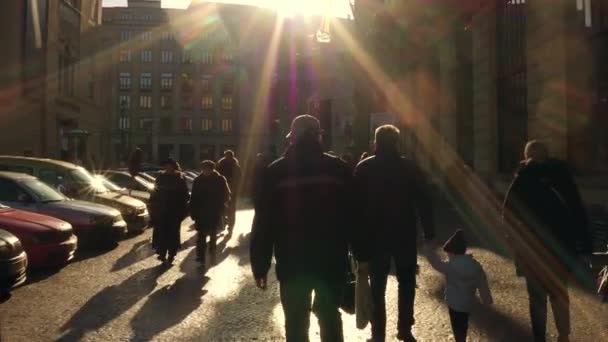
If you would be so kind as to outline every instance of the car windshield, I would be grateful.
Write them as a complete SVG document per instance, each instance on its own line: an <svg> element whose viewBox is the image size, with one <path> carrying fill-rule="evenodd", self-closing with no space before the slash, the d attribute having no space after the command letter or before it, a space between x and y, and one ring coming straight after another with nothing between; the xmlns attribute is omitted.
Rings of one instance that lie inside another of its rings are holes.
<svg viewBox="0 0 608 342"><path fill-rule="evenodd" d="M92 190L97 193L104 193L109 191L104 185L102 181L92 176L89 172L82 168L78 168L71 171L70 175L76 183L84 185L88 187Z"/></svg>
<svg viewBox="0 0 608 342"><path fill-rule="evenodd" d="M65 196L64 196L59 192L42 182L36 179L26 180L20 182L37 201L45 203L54 202L58 202L66 200Z"/></svg>
<svg viewBox="0 0 608 342"><path fill-rule="evenodd" d="M106 187L108 190L116 192L117 191L121 191L123 188L120 187L114 183L110 181L104 177L100 175L96 175L95 178L99 180L100 180L104 187Z"/></svg>

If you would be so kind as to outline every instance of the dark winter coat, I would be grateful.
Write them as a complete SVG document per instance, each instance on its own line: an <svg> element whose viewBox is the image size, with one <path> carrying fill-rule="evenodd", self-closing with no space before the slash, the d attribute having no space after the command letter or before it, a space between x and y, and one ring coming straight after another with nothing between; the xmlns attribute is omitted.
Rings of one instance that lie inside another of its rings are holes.
<svg viewBox="0 0 608 342"><path fill-rule="evenodd" d="M356 240L353 223L348 219L352 216L351 176L345 163L338 158L322 153L321 147L316 145L308 146L299 145L288 149L285 156L272 163L266 170L258 208L256 213L257 221L252 230L251 245L251 261L253 273L256 278L266 275L270 267L274 250L277 276L280 281L288 279L295 275L308 274L314 276L342 279L346 272L348 249L348 243Z"/></svg>
<svg viewBox="0 0 608 342"><path fill-rule="evenodd" d="M551 159L544 161L536 161L522 162L508 191L504 203L503 214L512 230L511 235L519 265L524 267L527 262L524 256L527 251L537 252L540 257L547 263L553 265L554 261L566 266L573 255L591 252L591 241L588 224L588 219L578 189L566 164L560 160ZM527 257L538 259L537 255Z"/></svg>
<svg viewBox="0 0 608 342"><path fill-rule="evenodd" d="M221 218L224 208L230 197L230 190L225 178L215 170L211 175L207 176L201 174L194 180L192 190L190 205L190 213L191 217L195 222L198 230L204 233L210 233L219 226L221 222Z"/></svg>
<svg viewBox="0 0 608 342"><path fill-rule="evenodd" d="M218 161L217 170L221 175L225 177L232 191L236 192L241 179L241 169L238 160L235 158L226 158L224 157Z"/></svg>
<svg viewBox="0 0 608 342"><path fill-rule="evenodd" d="M356 214L358 223L362 226L361 230L368 235L367 240L375 255L384 254L394 255L398 254L407 258L414 264L416 263L417 222L420 221L424 230L424 239L434 239L434 224L431 194L422 171L411 161L395 153L379 153L360 162L356 168L354 177L358 204Z"/></svg>
<svg viewBox="0 0 608 342"><path fill-rule="evenodd" d="M156 179L154 192L150 195L150 210L151 220L154 228L153 237L153 245L156 249L163 244L169 249L177 249L180 244L180 224L187 215L189 194L186 182L180 173L174 174L168 174L162 173Z"/></svg>

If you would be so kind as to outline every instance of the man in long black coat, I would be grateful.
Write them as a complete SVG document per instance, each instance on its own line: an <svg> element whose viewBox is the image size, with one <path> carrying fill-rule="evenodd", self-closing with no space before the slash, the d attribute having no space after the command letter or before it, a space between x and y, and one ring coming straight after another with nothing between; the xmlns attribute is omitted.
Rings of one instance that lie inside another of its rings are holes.
<svg viewBox="0 0 608 342"><path fill-rule="evenodd" d="M526 278L533 334L535 341L545 341L547 313L547 297L551 298L551 303L559 336L558 341L567 341L570 333L569 300L567 285L574 272L580 265L577 261L577 256L583 256L591 253L591 240L588 227L588 219L579 192L572 176L565 163L556 159L549 158L547 148L542 142L533 140L527 143L524 153L526 159L521 162L518 170L505 198L503 215L507 223L508 234L514 250L518 273Z"/></svg>
<svg viewBox="0 0 608 342"><path fill-rule="evenodd" d="M169 159L161 164L165 167L165 171L156 178L155 189L150 198L150 211L152 223L154 228L153 233L153 247L157 252L159 260L171 264L181 244L180 237L180 233L181 223L188 213L188 204L189 194L186 182L181 173L179 165L174 159Z"/></svg>
<svg viewBox="0 0 608 342"><path fill-rule="evenodd" d="M226 178L230 187L232 194L230 201L228 203L227 212L226 212L228 228L230 232L234 228L236 221L236 216L237 196L240 190L241 174L241 170L238 159L236 159L234 152L230 150L226 150L224 153L224 157L218 161L217 170L220 174Z"/></svg>
<svg viewBox="0 0 608 342"><path fill-rule="evenodd" d="M319 321L322 342L343 342L342 322L338 308L341 301L348 264L348 243L354 244L356 256L362 261L366 261L366 253L360 246L350 218L352 214L351 176L347 165L338 158L322 152L320 122L312 116L304 115L295 118L289 135L290 145L284 157L273 162L266 170L256 213L257 221L252 231L251 242L251 262L253 274L258 287L265 289L267 285L267 276L274 252L276 263L276 271L280 286L280 295L285 317L287 342L307 342L313 290L315 294L315 311Z"/></svg>
<svg viewBox="0 0 608 342"><path fill-rule="evenodd" d="M230 190L228 185L226 179L215 170L215 162L208 160L201 162L201 174L194 180L192 190L190 205L190 213L198 232L196 249L197 255L197 261L204 265L207 247L207 236L210 236L210 250L213 259L215 257L217 236L217 230L221 223L225 205L228 201L230 197Z"/></svg>
<svg viewBox="0 0 608 342"><path fill-rule="evenodd" d="M355 197L360 202L356 212L358 224L362 225L368 236L367 242L372 250L370 276L373 303L372 324L372 342L385 342L386 319L385 294L391 259L395 262L397 279L399 284L398 295L398 340L415 341L410 329L414 322L414 305L417 265L417 222L420 221L424 230L424 238L429 242L434 239L434 225L431 196L422 172L415 163L401 156L398 148L400 133L396 126L386 125L378 128L375 133L376 154L365 159L358 164L355 171L355 186L357 191Z"/></svg>

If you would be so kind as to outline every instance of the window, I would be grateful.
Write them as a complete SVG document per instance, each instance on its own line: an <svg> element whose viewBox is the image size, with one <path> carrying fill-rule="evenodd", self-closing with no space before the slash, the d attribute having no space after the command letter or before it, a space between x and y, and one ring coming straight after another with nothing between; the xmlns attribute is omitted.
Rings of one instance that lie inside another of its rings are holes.
<svg viewBox="0 0 608 342"><path fill-rule="evenodd" d="M232 63L234 58L233 59L233 55L231 51L224 51L222 55L222 58L225 63Z"/></svg>
<svg viewBox="0 0 608 342"><path fill-rule="evenodd" d="M139 127L140 129L147 132L151 132L153 129L154 124L154 120L151 118L142 118L141 120L140 118Z"/></svg>
<svg viewBox="0 0 608 342"><path fill-rule="evenodd" d="M160 120L159 124L160 124L159 128L162 133L170 133L172 130L172 121L171 117L161 117Z"/></svg>
<svg viewBox="0 0 608 342"><path fill-rule="evenodd" d="M147 63L152 62L152 51L150 50L142 50L141 53L141 62L145 62Z"/></svg>
<svg viewBox="0 0 608 342"><path fill-rule="evenodd" d="M130 109L131 107L131 96L129 95L121 95L120 94L118 103L119 109L125 108L123 109Z"/></svg>
<svg viewBox="0 0 608 342"><path fill-rule="evenodd" d="M123 41L129 41L131 38L131 31L121 31L120 34L120 40Z"/></svg>
<svg viewBox="0 0 608 342"><path fill-rule="evenodd" d="M182 53L182 63L187 64L193 63L192 62L192 56L191 51L187 51L185 49Z"/></svg>
<svg viewBox="0 0 608 342"><path fill-rule="evenodd" d="M140 102L140 108L145 109L151 109L152 107L152 96L148 95L140 95L140 99L139 104Z"/></svg>
<svg viewBox="0 0 608 342"><path fill-rule="evenodd" d="M181 117L179 123L179 128L181 131L188 132L192 131L192 119L187 117Z"/></svg>
<svg viewBox="0 0 608 342"><path fill-rule="evenodd" d="M201 120L201 130L204 132L208 132L212 130L213 128L213 122L211 119L207 119L205 118Z"/></svg>
<svg viewBox="0 0 608 342"><path fill-rule="evenodd" d="M151 41L152 39L152 32L148 32L150 31L146 32L143 32L141 36L141 39L144 41Z"/></svg>
<svg viewBox="0 0 608 342"><path fill-rule="evenodd" d="M118 119L117 125L118 129L122 130L126 130L130 128L130 118L126 116L119 116Z"/></svg>
<svg viewBox="0 0 608 342"><path fill-rule="evenodd" d="M231 119L222 119L221 122L221 131L224 133L228 133L232 132L233 128L232 121Z"/></svg>
<svg viewBox="0 0 608 342"><path fill-rule="evenodd" d="M132 19L132 16L130 12L121 12L119 16L119 20L122 20L127 21Z"/></svg>
<svg viewBox="0 0 608 342"><path fill-rule="evenodd" d="M166 64L171 64L173 61L173 52L171 51L161 51L161 63Z"/></svg>
<svg viewBox="0 0 608 342"><path fill-rule="evenodd" d="M161 34L161 40L166 41L171 40L172 38L171 33L167 31L163 31Z"/></svg>
<svg viewBox="0 0 608 342"><path fill-rule="evenodd" d="M204 109L212 109L213 107L213 97L210 95L203 95L201 101L201 108Z"/></svg>
<svg viewBox="0 0 608 342"><path fill-rule="evenodd" d="M201 60L202 64L212 64L213 62L213 56L210 52L206 51L202 51L201 56Z"/></svg>
<svg viewBox="0 0 608 342"><path fill-rule="evenodd" d="M152 77L151 73L142 73L140 77L140 89L144 90L148 90L152 88Z"/></svg>
<svg viewBox="0 0 608 342"><path fill-rule="evenodd" d="M228 112L232 111L233 107L233 100L231 96L223 96L222 99L222 110Z"/></svg>
<svg viewBox="0 0 608 342"><path fill-rule="evenodd" d="M141 20L146 21L151 21L153 20L153 16L151 14L148 14L141 16Z"/></svg>
<svg viewBox="0 0 608 342"><path fill-rule="evenodd" d="M182 92L192 92L194 87L193 81L189 73L183 73L182 76L181 88Z"/></svg>
<svg viewBox="0 0 608 342"><path fill-rule="evenodd" d="M161 107L161 108L166 109L172 108L172 98L171 96L163 95L160 97Z"/></svg>
<svg viewBox="0 0 608 342"><path fill-rule="evenodd" d="M127 49L122 49L124 50L120 50L119 55L119 60L122 64L123 63L131 62L131 51Z"/></svg>
<svg viewBox="0 0 608 342"><path fill-rule="evenodd" d="M210 84L211 83L210 76L204 75L201 82L201 87L203 91L208 91L211 89Z"/></svg>
<svg viewBox="0 0 608 342"><path fill-rule="evenodd" d="M124 90L126 89L130 89L131 87L131 78L130 73L125 72L121 72L119 76L119 88Z"/></svg>
<svg viewBox="0 0 608 342"><path fill-rule="evenodd" d="M161 89L164 90L172 90L173 86L173 74L171 73L162 73L161 76Z"/></svg>

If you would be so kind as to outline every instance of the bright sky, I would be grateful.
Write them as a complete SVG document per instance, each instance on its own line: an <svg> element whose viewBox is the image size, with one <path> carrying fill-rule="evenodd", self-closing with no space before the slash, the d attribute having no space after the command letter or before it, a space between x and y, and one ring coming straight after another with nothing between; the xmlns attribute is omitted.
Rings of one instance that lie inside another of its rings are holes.
<svg viewBox="0 0 608 342"><path fill-rule="evenodd" d="M286 14L302 13L303 14L320 14L325 12L325 8L330 4L331 8L331 14L338 17L346 17L351 13L349 4L349 0L216 0L215 2L248 4L263 7L275 8ZM190 4L191 0L161 0L164 8L185 8ZM127 0L103 0L103 7L127 6Z"/></svg>

